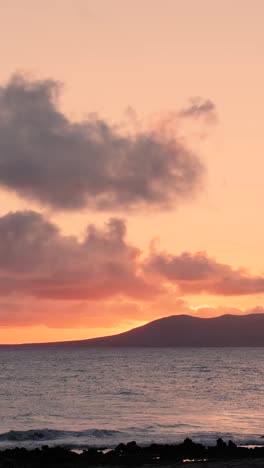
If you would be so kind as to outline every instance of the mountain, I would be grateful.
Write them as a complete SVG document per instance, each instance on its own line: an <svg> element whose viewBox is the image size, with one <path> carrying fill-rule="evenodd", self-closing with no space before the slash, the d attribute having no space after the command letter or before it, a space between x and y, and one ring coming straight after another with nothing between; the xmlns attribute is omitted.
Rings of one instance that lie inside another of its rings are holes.
<svg viewBox="0 0 264 468"><path fill-rule="evenodd" d="M86 347L84 348L109 347L199 347L221 347L225 346L230 347L240 347L250 346L255 347L264 346L264 314L252 314L243 316L233 315L225 315L214 318L201 318L185 315L177 315L164 318L153 321L145 325L120 334L111 336L78 341L74 341L50 343L18 345L18 346L37 348L42 347L71 348Z"/></svg>

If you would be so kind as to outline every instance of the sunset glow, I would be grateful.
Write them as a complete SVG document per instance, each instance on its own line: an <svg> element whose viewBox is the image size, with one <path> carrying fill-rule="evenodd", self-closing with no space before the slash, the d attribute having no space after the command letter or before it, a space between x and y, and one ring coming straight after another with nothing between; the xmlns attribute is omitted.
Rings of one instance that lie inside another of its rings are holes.
<svg viewBox="0 0 264 468"><path fill-rule="evenodd" d="M9 0L2 8L0 22L1 32L5 40L1 41L0 104L0 343L17 343L74 340L116 334L165 316L186 314L203 317L264 312L264 272L262 255L264 234L263 207L263 133L264 69L262 54L264 46L264 1L255 0L253 9L250 2L239 0L205 1L150 0L127 2L120 0L60 0L45 2Z"/></svg>

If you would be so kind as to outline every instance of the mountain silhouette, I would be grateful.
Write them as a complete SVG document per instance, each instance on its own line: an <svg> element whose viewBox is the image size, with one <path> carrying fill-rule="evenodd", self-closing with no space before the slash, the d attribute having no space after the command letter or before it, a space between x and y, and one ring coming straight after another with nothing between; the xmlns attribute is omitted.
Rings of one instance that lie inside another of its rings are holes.
<svg viewBox="0 0 264 468"><path fill-rule="evenodd" d="M88 348L107 347L219 347L241 347L250 346L255 347L264 346L264 314L250 314L241 316L235 315L225 315L214 318L200 318L187 315L177 315L159 319L151 322L145 325L117 335L76 341L20 345L18 346L37 347L45 347L50 346L58 348L66 347L71 348L84 347Z"/></svg>

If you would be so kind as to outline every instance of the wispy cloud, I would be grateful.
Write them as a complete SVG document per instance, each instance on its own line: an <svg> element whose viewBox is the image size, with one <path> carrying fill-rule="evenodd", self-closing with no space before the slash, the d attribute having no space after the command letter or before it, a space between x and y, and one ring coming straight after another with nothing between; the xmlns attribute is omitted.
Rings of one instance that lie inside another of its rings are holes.
<svg viewBox="0 0 264 468"><path fill-rule="evenodd" d="M182 109L178 112L178 116L182 118L197 119L204 119L210 123L215 123L217 120L216 107L212 100L199 97L194 97L189 100L189 105Z"/></svg>

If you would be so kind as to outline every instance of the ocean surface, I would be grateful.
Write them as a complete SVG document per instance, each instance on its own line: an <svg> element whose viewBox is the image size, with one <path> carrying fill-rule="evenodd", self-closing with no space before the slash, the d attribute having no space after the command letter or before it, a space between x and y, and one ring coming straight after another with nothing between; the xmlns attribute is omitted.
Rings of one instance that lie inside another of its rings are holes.
<svg viewBox="0 0 264 468"><path fill-rule="evenodd" d="M141 444L148 444L152 442L171 443L182 441L186 436L207 444L214 443L217 438L231 439L238 443L264 445L264 348L220 348L142 349L120 348L116 349L40 350L0 350L0 448L21 446L32 447L46 445L57 445L78 449L94 446L109 448L119 443L134 440Z"/></svg>

